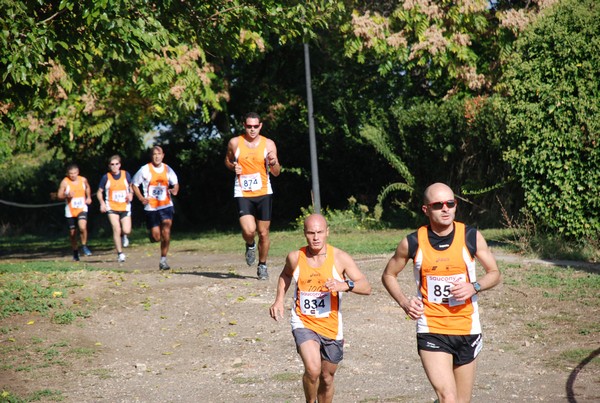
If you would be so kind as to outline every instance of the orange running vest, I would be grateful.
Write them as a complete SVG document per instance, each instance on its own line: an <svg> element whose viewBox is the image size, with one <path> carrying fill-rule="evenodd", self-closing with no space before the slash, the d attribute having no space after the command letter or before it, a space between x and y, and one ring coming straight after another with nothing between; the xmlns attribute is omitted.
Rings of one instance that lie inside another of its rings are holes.
<svg viewBox="0 0 600 403"><path fill-rule="evenodd" d="M155 210L170 206L172 205L170 192L168 190L169 184L168 173L169 167L163 163L163 168L162 172L157 172L151 162L147 164L151 177L148 184L148 193L146 197L148 198L151 209Z"/></svg>
<svg viewBox="0 0 600 403"><path fill-rule="evenodd" d="M296 285L291 321L292 329L307 328L329 339L338 340L343 340L343 326L341 308L341 300L343 293L329 292L324 285L327 279L333 278L343 281L335 267L334 260L334 249L331 245L327 245L327 254L325 262L319 267L309 267L306 256L306 247L301 248L299 252L298 265L294 270L293 275Z"/></svg>
<svg viewBox="0 0 600 403"><path fill-rule="evenodd" d="M471 335L481 333L477 300L477 294L462 303L453 299L449 290L453 282L476 282L476 264L466 245L465 234L465 224L454 221L455 233L452 243L449 248L442 251L435 250L430 244L426 226L419 228L417 233L418 241L418 247L414 260L414 273L418 289L418 294L422 299L424 307L424 313L417 321L417 333L431 333L449 335Z"/></svg>
<svg viewBox="0 0 600 403"><path fill-rule="evenodd" d="M127 175L125 170L121 170L119 179L115 179L111 172L107 172L107 179L105 187L105 202L108 208L108 210L118 212L126 212L131 210L131 206L127 198L129 191L129 184L127 180Z"/></svg>
<svg viewBox="0 0 600 403"><path fill-rule="evenodd" d="M238 136L238 146L235 152L236 162L242 166L242 173L236 176L234 187L234 197L255 197L262 196L273 193L267 168L267 160L266 162L267 153L266 146L267 140L264 136L259 136L259 142L256 148L249 148L246 142L244 136Z"/></svg>
<svg viewBox="0 0 600 403"><path fill-rule="evenodd" d="M68 218L76 218L80 213L88 211L88 207L85 202L86 196L86 188L81 176L78 176L76 181L71 181L68 177L64 178L67 180L66 192L70 193L72 197L70 201L66 201L65 212L65 216Z"/></svg>

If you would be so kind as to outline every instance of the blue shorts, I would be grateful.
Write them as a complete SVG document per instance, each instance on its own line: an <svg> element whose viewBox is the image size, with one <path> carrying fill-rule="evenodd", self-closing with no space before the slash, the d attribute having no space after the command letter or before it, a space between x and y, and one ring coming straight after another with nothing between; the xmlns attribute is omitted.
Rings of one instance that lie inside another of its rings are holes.
<svg viewBox="0 0 600 403"><path fill-rule="evenodd" d="M253 215L257 220L264 221L271 221L272 215L272 194L254 197L237 197L236 200L238 208L239 217L246 215Z"/></svg>
<svg viewBox="0 0 600 403"><path fill-rule="evenodd" d="M87 212L82 212L76 217L67 217L67 224L69 228L69 229L73 229L77 228L77 221L80 220L86 220L87 222Z"/></svg>
<svg viewBox="0 0 600 403"><path fill-rule="evenodd" d="M418 351L422 350L447 353L453 356L453 364L457 366L468 364L476 358L483 346L482 334L472 335L447 335L427 333L417 333L417 343Z"/></svg>
<svg viewBox="0 0 600 403"><path fill-rule="evenodd" d="M169 207L153 211L145 211L147 229L152 229L152 228L160 226L162 222L168 220L172 220L174 215L174 210L173 206L169 206Z"/></svg>
<svg viewBox="0 0 600 403"><path fill-rule="evenodd" d="M299 347L304 341L313 340L320 344L320 348L321 358L334 364L337 364L343 360L343 350L344 340L334 340L323 336L307 328L297 328L292 331L296 344L298 353L299 351Z"/></svg>

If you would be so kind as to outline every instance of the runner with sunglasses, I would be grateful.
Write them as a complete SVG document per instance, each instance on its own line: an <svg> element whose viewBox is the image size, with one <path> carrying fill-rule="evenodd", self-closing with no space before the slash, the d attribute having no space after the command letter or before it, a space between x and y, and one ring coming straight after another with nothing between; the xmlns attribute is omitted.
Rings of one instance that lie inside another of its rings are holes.
<svg viewBox="0 0 600 403"><path fill-rule="evenodd" d="M101 177L96 195L100 205L100 211L107 214L112 229L113 239L117 254L117 262L124 263L126 259L123 249L129 246L129 241L128 236L131 232L132 225L131 212L131 202L133 198L133 191L131 188L132 178L129 172L122 170L121 163L121 157L118 155L114 155L109 158L109 171Z"/></svg>
<svg viewBox="0 0 600 403"><path fill-rule="evenodd" d="M470 402L475 378L476 359L483 346L478 307L479 293L500 283L501 275L494 257L481 233L477 229L454 220L457 204L452 189L443 183L436 183L426 188L422 210L429 219L429 225L420 228L403 239L387 264L382 276L382 282L389 293L410 319L417 321L417 348L426 374L440 402ZM401 290L397 277L406 266L409 260L413 260L414 277L417 282L417 295L409 297ZM486 273L481 277L476 278L476 257Z"/></svg>
<svg viewBox="0 0 600 403"><path fill-rule="evenodd" d="M270 244L269 232L272 213L272 196L273 192L269 175L278 176L281 170L274 141L259 134L263 125L258 114L251 112L246 115L244 121L245 133L229 140L225 162L226 167L236 174L234 182L234 196L237 204L242 235L245 242L245 258L248 266L252 266L256 260L256 248L255 237L258 232L258 258L257 275L259 280L268 280L267 260Z"/></svg>

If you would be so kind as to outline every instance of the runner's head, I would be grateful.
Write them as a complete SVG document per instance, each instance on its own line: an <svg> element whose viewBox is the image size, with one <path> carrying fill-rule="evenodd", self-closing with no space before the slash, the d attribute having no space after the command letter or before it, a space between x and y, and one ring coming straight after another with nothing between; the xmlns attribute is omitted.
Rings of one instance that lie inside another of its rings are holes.
<svg viewBox="0 0 600 403"><path fill-rule="evenodd" d="M311 214L305 219L304 226L304 234L306 238L310 253L314 255L318 254L323 248L326 248L327 243L327 239L329 235L329 229L325 218L320 214Z"/></svg>

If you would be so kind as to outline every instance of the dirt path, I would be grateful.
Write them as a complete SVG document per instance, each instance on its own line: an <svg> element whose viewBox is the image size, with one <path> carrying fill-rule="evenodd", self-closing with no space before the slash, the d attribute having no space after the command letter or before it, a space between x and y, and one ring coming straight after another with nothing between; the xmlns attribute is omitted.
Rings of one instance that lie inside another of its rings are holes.
<svg viewBox="0 0 600 403"><path fill-rule="evenodd" d="M269 281L256 281L255 268L248 268L239 255L202 255L193 250L178 250L174 244L170 263L174 270L167 273L158 272L155 246L142 246L128 249L128 263L118 266L112 253L98 253L81 263L103 268L119 268L125 271L81 271L70 273L68 278L77 283L66 300L72 309L92 314L69 325L53 325L48 318L34 315L18 316L0 322L3 364L0 368L0 387L20 396L46 389L59 391L64 402L303 402L301 382L302 364L295 351L288 320L276 323L268 316L268 308L274 299L277 276L284 261L272 260ZM597 327L586 335L579 331L581 321L597 323L599 313L573 302L558 305L543 296L540 290L529 290L511 280L511 270L526 270L528 266L515 261L505 275L508 281L484 294L480 304L484 329L484 349L479 362L473 402L600 402L600 371L597 365L568 366L560 358L562 352L582 348L600 351ZM355 258L373 285L373 294L367 297L349 294L344 300L345 337L345 357L336 376L336 402L433 402L434 394L424 374L416 351L414 322L407 320L382 287L379 277L389 256L359 256ZM412 271L404 270L401 280L407 289L412 283ZM54 401L52 395L43 397L41 401Z"/></svg>

